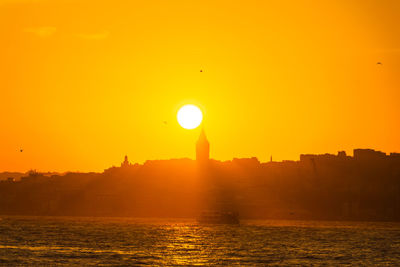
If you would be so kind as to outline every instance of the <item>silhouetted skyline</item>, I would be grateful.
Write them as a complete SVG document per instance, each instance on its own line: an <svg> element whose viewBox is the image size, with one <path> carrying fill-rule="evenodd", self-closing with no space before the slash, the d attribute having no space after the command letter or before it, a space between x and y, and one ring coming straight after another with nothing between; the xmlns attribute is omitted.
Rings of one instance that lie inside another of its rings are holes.
<svg viewBox="0 0 400 267"><path fill-rule="evenodd" d="M400 220L400 153L386 153L369 149L355 149L353 157L340 150L337 154L302 154L299 161L266 162L262 164L256 157L248 158L238 158L222 162L208 158L209 144L203 131L196 145L198 160L182 159L160 160L148 160L144 164L130 163L126 155L119 167L111 167L100 173L67 173L63 174L30 172L24 175L16 173L1 177L6 178L0 184L0 214L37 215L49 215L169 217L195 217L203 210L217 210L237 212L243 218L318 219L351 220ZM197 168L203 165L207 161L207 168Z"/></svg>

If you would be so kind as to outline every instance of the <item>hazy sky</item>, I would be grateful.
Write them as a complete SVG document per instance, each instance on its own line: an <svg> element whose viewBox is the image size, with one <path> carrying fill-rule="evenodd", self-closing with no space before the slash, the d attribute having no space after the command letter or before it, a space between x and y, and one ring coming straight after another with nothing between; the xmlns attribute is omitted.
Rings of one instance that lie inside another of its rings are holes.
<svg viewBox="0 0 400 267"><path fill-rule="evenodd" d="M194 158L194 144L200 129L190 131L179 127L176 118L177 108L186 103L198 104L204 112L204 126L211 145L211 157L221 160L254 156L265 162L272 155L275 160L298 159L300 153L335 153L342 149L351 154L353 148L373 148L387 152L400 151L400 0L272 1L117 1L62 1L4 1L0 0L0 170L26 171L31 168L43 171L63 171L67 170L98 171L121 162L126 153L134 163L149 159Z"/></svg>

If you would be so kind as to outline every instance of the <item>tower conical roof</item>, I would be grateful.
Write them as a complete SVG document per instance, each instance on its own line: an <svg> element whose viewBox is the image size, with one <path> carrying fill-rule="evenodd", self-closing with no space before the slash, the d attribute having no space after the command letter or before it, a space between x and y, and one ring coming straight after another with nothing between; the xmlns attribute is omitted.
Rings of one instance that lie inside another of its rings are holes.
<svg viewBox="0 0 400 267"><path fill-rule="evenodd" d="M205 134L204 128L202 128L199 138L196 144L196 160L199 162L205 163L208 162L209 158L209 149L210 145Z"/></svg>
<svg viewBox="0 0 400 267"><path fill-rule="evenodd" d="M209 143L208 142L205 132L204 128L203 127L199 136L198 142L205 142Z"/></svg>

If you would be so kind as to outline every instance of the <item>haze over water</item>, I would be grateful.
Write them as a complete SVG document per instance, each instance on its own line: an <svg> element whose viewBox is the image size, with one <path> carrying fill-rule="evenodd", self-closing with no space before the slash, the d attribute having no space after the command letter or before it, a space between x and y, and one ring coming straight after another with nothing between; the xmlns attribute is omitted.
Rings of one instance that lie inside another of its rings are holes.
<svg viewBox="0 0 400 267"><path fill-rule="evenodd" d="M400 223L394 223L291 221L244 221L240 226L228 225L219 225L201 226L190 220L176 219L162 220L110 218L31 217L4 217L0 222L0 265L63 265L67 266L118 265L180 266L185 265L223 265L227 266L238 265L317 265L400 265Z"/></svg>

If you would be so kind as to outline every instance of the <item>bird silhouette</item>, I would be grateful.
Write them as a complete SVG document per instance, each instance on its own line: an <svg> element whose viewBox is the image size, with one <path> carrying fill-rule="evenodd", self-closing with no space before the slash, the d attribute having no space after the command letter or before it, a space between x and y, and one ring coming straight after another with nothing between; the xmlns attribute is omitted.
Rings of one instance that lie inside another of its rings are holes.
<svg viewBox="0 0 400 267"><path fill-rule="evenodd" d="M203 70L200 70L200 72L203 72Z"/></svg>
<svg viewBox="0 0 400 267"><path fill-rule="evenodd" d="M380 62L377 62L377 65L384 65Z"/></svg>
<svg viewBox="0 0 400 267"><path fill-rule="evenodd" d="M23 149L20 149L20 152L23 152Z"/></svg>

